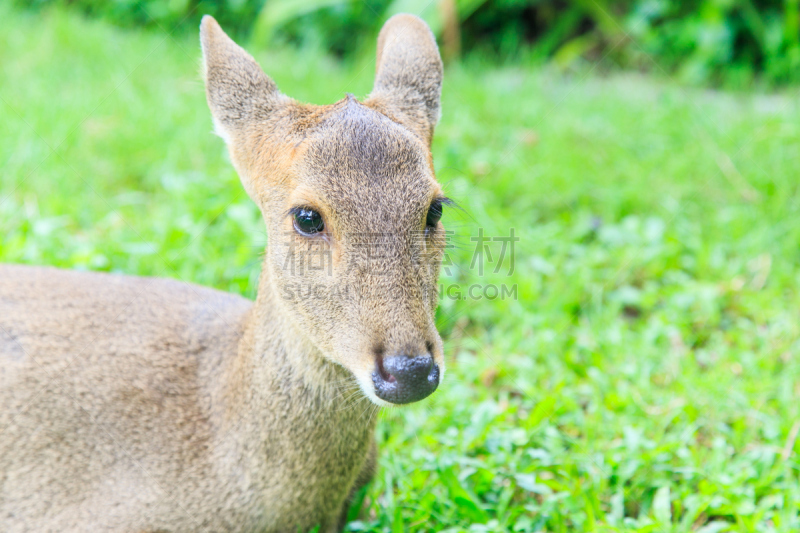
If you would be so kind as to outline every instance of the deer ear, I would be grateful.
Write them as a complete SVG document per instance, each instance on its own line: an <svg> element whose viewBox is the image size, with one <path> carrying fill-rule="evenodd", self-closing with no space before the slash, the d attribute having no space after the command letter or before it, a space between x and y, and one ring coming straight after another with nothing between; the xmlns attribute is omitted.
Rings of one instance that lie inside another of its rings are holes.
<svg viewBox="0 0 800 533"><path fill-rule="evenodd" d="M216 131L230 145L232 139L245 131L250 124L262 122L285 98L278 90L276 85L263 71L254 59L243 49L227 36L213 17L206 15L201 21L200 35L203 57L203 66L207 100L214 120Z"/></svg>
<svg viewBox="0 0 800 533"><path fill-rule="evenodd" d="M375 83L367 103L408 128L430 146L434 128L440 116L440 101L443 66L434 36L426 23L414 15L399 14L390 18L384 25L378 37Z"/></svg>

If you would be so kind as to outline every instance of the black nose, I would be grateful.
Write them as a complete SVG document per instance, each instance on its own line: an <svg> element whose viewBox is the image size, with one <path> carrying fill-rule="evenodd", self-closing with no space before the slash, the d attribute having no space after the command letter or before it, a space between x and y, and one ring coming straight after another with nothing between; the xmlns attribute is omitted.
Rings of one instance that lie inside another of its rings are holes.
<svg viewBox="0 0 800 533"><path fill-rule="evenodd" d="M379 358L376 371L372 375L376 395L381 399L396 404L405 404L420 400L428 396L437 388L439 381L439 367L434 362L433 357L429 354L417 356L393 356L383 359Z"/></svg>

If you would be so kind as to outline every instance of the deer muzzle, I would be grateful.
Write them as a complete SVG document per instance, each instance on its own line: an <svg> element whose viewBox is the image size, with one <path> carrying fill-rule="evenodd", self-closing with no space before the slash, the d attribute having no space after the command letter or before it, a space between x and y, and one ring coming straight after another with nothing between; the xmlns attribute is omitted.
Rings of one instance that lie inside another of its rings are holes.
<svg viewBox="0 0 800 533"><path fill-rule="evenodd" d="M438 387L440 376L439 368L430 354L414 356L400 355L377 359L376 369L372 374L376 397L394 404L405 404L418 401L428 396Z"/></svg>

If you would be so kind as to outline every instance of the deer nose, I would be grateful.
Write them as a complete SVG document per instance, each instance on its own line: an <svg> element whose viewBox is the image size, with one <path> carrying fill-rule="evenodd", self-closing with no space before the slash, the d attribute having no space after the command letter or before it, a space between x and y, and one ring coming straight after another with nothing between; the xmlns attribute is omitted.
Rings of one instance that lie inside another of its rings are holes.
<svg viewBox="0 0 800 533"><path fill-rule="evenodd" d="M406 404L420 400L430 395L437 387L439 383L439 367L434 362L433 357L429 354L414 356L403 355L378 358L376 371L372 375L376 395L381 399L396 404Z"/></svg>

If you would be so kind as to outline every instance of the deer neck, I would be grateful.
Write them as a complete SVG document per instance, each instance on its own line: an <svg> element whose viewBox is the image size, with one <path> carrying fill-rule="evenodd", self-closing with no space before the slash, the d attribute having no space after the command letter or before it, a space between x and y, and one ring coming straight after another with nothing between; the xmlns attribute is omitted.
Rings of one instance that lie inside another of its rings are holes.
<svg viewBox="0 0 800 533"><path fill-rule="evenodd" d="M300 419L333 420L355 425L357 429L367 432L374 427L377 416L372 416L377 409L358 387L351 372L327 359L288 315L278 292L272 282L269 263L265 259L260 277L258 294L246 323L237 356L229 374L227 392L237 399L238 406L251 412L266 409L282 411L284 420Z"/></svg>

